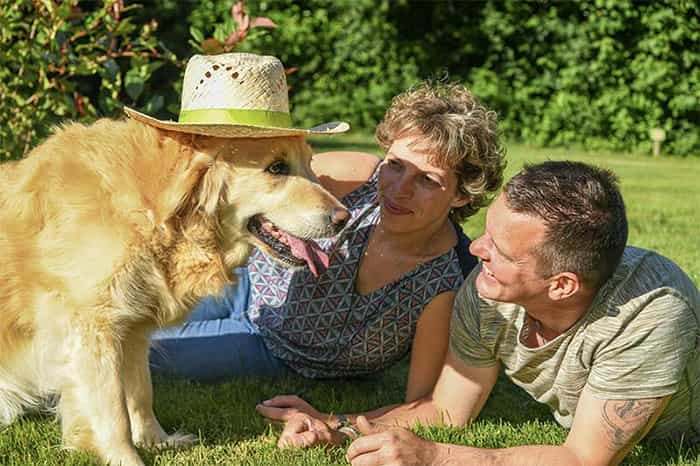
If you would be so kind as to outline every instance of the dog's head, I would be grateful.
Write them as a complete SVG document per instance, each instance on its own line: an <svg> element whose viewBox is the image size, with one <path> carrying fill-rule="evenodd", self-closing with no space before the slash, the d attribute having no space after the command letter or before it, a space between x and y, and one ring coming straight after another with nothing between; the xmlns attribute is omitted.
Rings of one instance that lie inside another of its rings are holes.
<svg viewBox="0 0 700 466"><path fill-rule="evenodd" d="M225 139L206 137L196 137L191 140L194 160L209 160L193 192L191 203L197 210L215 218L220 228L220 236L227 266L240 264L247 256L252 245L258 246L267 254L288 267L310 266L313 272L317 262L322 260L322 253L310 239L335 235L344 226L349 216L344 206L319 184L310 167L311 149L302 137L250 138Z"/></svg>

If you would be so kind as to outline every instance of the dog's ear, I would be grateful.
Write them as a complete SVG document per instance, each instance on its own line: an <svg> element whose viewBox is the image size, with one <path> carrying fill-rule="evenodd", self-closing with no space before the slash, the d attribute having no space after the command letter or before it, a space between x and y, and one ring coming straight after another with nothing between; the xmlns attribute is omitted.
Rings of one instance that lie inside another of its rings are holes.
<svg viewBox="0 0 700 466"><path fill-rule="evenodd" d="M216 159L202 177L196 192L195 197L196 207L202 210L208 215L213 215L218 205L222 203L226 196L226 190L230 184L229 179L231 176L231 171L227 164L222 160Z"/></svg>
<svg viewBox="0 0 700 466"><path fill-rule="evenodd" d="M162 137L171 139L179 144L180 160L189 162L176 171L176 176L168 192L168 204L171 209L171 215L178 214L187 214L196 210L212 216L225 197L232 173L228 164L221 155L228 143L225 139L179 133L165 132Z"/></svg>
<svg viewBox="0 0 700 466"><path fill-rule="evenodd" d="M157 216L160 222L165 222L170 218L194 207L193 204L198 204L197 193L207 174L215 166L216 156L215 147L210 147L209 138L188 134L159 130L159 144L163 154L172 160L172 164L163 163L163 169L168 171L167 176L167 185L163 187L159 197Z"/></svg>

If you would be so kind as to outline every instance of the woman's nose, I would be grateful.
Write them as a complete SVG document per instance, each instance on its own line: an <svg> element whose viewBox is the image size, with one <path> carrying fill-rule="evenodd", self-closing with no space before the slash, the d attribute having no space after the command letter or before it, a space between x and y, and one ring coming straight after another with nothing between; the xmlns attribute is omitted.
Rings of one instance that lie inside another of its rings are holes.
<svg viewBox="0 0 700 466"><path fill-rule="evenodd" d="M411 179L407 176L398 176L394 183L394 191L395 195L402 195L406 197L410 197L413 193L413 188Z"/></svg>

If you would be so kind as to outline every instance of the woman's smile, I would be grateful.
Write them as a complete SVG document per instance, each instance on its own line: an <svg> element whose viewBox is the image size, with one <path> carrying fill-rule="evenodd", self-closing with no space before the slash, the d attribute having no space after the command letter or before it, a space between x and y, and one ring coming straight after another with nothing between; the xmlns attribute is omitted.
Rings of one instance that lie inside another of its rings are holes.
<svg viewBox="0 0 700 466"><path fill-rule="evenodd" d="M382 204L385 209L390 213L394 215L408 215L414 212L409 209L403 207L393 202L387 197L382 197Z"/></svg>

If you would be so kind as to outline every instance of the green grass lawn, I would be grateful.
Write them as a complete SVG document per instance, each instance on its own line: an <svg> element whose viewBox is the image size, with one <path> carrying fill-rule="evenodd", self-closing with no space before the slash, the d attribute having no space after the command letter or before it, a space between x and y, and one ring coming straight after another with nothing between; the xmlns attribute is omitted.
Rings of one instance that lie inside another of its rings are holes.
<svg viewBox="0 0 700 466"><path fill-rule="evenodd" d="M318 382L295 377L278 380L247 379L211 386L205 386L168 378L155 378L155 410L167 431L180 430L200 435L200 444L186 451L141 452L147 463L158 465L234 464L239 465L326 465L345 464L343 449L279 450L274 446L280 428L268 425L255 413L254 406L259 401L281 393L299 393L323 411L352 412L401 401L407 369L405 362L380 375L361 379ZM508 151L509 164L506 179L518 170L524 162L537 162L549 159L575 159L612 168L619 175L628 210L630 225L630 244L656 250L672 259L685 269L696 283L700 283L700 245L697 222L700 217L695 210L700 202L700 158L670 159L622 154L592 153L577 151L537 149L511 144ZM420 434L432 440L496 448L527 444L557 444L565 439L566 431L556 425L546 409L538 405L505 380L500 380L478 422L466 429L416 428ZM52 418L41 415L26 416L0 432L0 465L93 465L95 461L90 455L61 450L58 425ZM644 442L636 447L625 463L632 465L700 465L700 448L691 449L679 442ZM317 150L346 149L378 151L371 138L359 134L312 142ZM483 212L465 223L464 229L472 238L479 234L483 226Z"/></svg>

